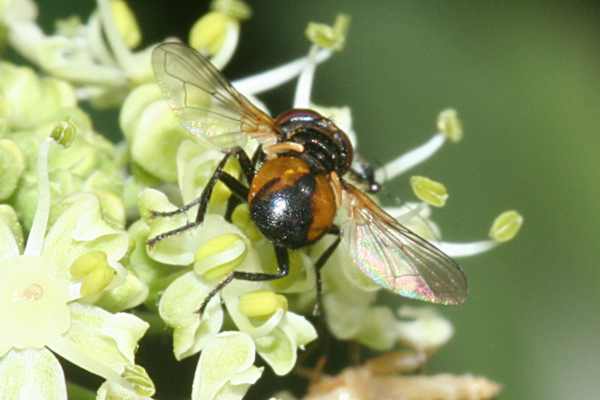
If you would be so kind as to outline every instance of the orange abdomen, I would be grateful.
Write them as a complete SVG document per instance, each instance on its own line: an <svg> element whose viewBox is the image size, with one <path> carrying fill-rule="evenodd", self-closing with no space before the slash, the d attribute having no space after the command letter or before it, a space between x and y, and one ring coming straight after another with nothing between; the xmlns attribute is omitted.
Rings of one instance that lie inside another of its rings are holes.
<svg viewBox="0 0 600 400"><path fill-rule="evenodd" d="M253 220L266 237L277 244L290 248L299 248L318 240L332 226L336 211L335 198L328 179L327 175L313 172L304 160L294 157L280 157L266 162L258 172L251 184L248 199Z"/></svg>

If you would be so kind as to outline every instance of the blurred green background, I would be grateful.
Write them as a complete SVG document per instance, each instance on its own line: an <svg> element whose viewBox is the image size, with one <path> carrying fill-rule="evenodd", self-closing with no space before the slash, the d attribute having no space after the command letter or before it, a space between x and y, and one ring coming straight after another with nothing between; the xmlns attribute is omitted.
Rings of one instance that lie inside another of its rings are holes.
<svg viewBox="0 0 600 400"><path fill-rule="evenodd" d="M515 208L525 216L525 226L516 240L487 254L461 261L470 279L470 298L465 306L443 310L455 322L456 336L434 359L427 371L470 372L487 376L504 384L503 399L597 399L600 387L600 271L598 267L600 222L600 159L600 2L510 1L506 2L446 1L378 1L341 0L335 1L255 1L253 18L244 24L239 51L224 73L231 78L244 76L305 54L309 46L303 35L307 21L331 22L340 10L353 17L346 49L318 69L313 100L324 105L351 105L362 154L380 164L425 141L433 133L436 114L448 105L457 108L466 128L463 142L445 147L436 157L412 172L445 182L451 195L446 207L434 213L448 241L484 239L493 218L505 209ZM129 1L139 18L147 44L169 36L185 37L196 18L207 10L207 1L140 1ZM48 27L54 17L76 13L86 16L95 5L90 1L47 0L38 2ZM293 84L262 97L275 114L291 105ZM387 191L400 199L413 199L405 176L388 184ZM115 114L107 112L98 124L105 132L116 129Z"/></svg>

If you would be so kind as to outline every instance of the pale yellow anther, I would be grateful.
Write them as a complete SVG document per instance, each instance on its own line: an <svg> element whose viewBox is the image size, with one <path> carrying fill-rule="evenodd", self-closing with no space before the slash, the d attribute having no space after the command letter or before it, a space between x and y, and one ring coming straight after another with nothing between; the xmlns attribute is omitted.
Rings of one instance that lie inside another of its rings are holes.
<svg viewBox="0 0 600 400"><path fill-rule="evenodd" d="M449 140L453 142L457 142L461 140L463 135L463 128L462 123L458 116L456 110L452 109L447 109L440 112L438 116L437 123L437 127L438 131L444 134Z"/></svg>
<svg viewBox="0 0 600 400"><path fill-rule="evenodd" d="M136 47L141 41L141 33L135 16L127 4L125 0L111 0L111 7L113 16L117 29L123 38L126 45L130 48Z"/></svg>
<svg viewBox="0 0 600 400"><path fill-rule="evenodd" d="M252 11L249 5L245 2L241 0L214 0L211 5L212 9L218 12L238 20L244 20L250 18L252 14Z"/></svg>
<svg viewBox="0 0 600 400"><path fill-rule="evenodd" d="M196 252L195 257L194 269L197 274L208 280L215 280L220 279L238 267L244 260L247 253L246 245L242 237L236 234L231 233L216 237L204 243Z"/></svg>
<svg viewBox="0 0 600 400"><path fill-rule="evenodd" d="M144 368L138 365L126 365L122 377L132 386L134 390L139 396L148 397L155 395L155 387L152 381Z"/></svg>
<svg viewBox="0 0 600 400"><path fill-rule="evenodd" d="M228 25L232 22L232 18L227 15L220 12L213 11L208 13L202 17L195 23L190 31L189 38L189 42L190 46L208 55L214 55L218 53L222 46L226 37Z"/></svg>
<svg viewBox="0 0 600 400"><path fill-rule="evenodd" d="M58 122L52 131L50 135L56 142L60 144L64 147L69 147L72 143L77 133L77 127L73 121L69 118L65 120Z"/></svg>
<svg viewBox="0 0 600 400"><path fill-rule="evenodd" d="M340 14L336 18L334 25L332 26L320 23L312 22L309 23L305 31L307 38L313 43L320 47L338 51L342 50L344 46L350 22L350 17L344 14Z"/></svg>
<svg viewBox="0 0 600 400"><path fill-rule="evenodd" d="M262 290L245 294L240 298L239 307L240 312L250 318L263 318L268 317L280 309L287 311L288 307L287 297L267 290Z"/></svg>
<svg viewBox="0 0 600 400"><path fill-rule="evenodd" d="M490 230L489 236L496 242L506 242L512 240L518 233L522 225L524 220L521 214L514 210L510 210L502 213L498 216L495 219Z"/></svg>
<svg viewBox="0 0 600 400"><path fill-rule="evenodd" d="M81 286L80 293L82 297L92 296L98 294L108 286L112 281L116 273L114 269L109 265L105 253L101 251L93 251L79 256L73 263L70 268L71 276L76 280L81 280Z"/></svg>
<svg viewBox="0 0 600 400"><path fill-rule="evenodd" d="M430 205L437 207L443 207L445 204L448 197L448 193L446 187L441 183L422 176L412 176L410 179L410 183L413 191L418 198Z"/></svg>

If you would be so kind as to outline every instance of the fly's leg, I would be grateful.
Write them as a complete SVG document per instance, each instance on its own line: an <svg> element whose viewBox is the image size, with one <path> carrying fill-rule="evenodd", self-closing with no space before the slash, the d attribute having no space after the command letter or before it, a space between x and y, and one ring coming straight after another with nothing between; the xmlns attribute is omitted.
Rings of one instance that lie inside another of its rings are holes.
<svg viewBox="0 0 600 400"><path fill-rule="evenodd" d="M321 270L324 266L333 253L337 248L341 241L341 232L339 226L333 225L327 233L337 236L335 240L331 243L318 259L315 264L316 280L316 301L315 306L313 311L313 315L317 316L323 313L322 300L322 285Z"/></svg>
<svg viewBox="0 0 600 400"><path fill-rule="evenodd" d="M227 152L217 167L211 179L204 190L206 190L217 173L217 171L222 171L229 157L234 156L237 158L240 163L243 172L246 178L248 183L250 183L254 175L254 168L252 162L242 148L238 146L231 149ZM151 211L152 217L168 217L177 215L185 212L201 203L204 193L204 191L201 196L177 209L172 211ZM219 177L216 178L212 184L214 186ZM212 188L210 190L212 194Z"/></svg>
<svg viewBox="0 0 600 400"><path fill-rule="evenodd" d="M242 184L239 180L224 171L227 160L233 155L237 156L244 171L247 176L253 176L252 166L247 156L240 147L233 149L225 155L218 165L199 198L195 200L191 203L177 210L170 212L157 212L153 215L163 217L176 215L187 210L196 205L199 205L195 220L180 227L173 230L162 233L148 240L147 244L152 247L161 240L181 233L198 226L203 222L206 213L209 200L216 184L219 181L223 182L233 193L237 197L246 201L248 194L248 188Z"/></svg>
<svg viewBox="0 0 600 400"><path fill-rule="evenodd" d="M251 167L246 169L246 178L249 185L250 185L254 177L255 172L257 169L259 164L264 161L265 154L262 150L262 146L259 146L254 153L252 159L247 161ZM243 203L243 199L241 199L237 196L230 196L228 200L225 214L225 218L227 222L232 222L232 216L237 206Z"/></svg>
<svg viewBox="0 0 600 400"><path fill-rule="evenodd" d="M264 273L259 273L240 271L233 271L213 289L208 294L198 310L198 314L202 315L206 307L211 299L225 287L235 279L250 281L269 281L283 278L289 274L289 257L287 249L285 247L274 245L274 247L278 264L278 272L274 274Z"/></svg>

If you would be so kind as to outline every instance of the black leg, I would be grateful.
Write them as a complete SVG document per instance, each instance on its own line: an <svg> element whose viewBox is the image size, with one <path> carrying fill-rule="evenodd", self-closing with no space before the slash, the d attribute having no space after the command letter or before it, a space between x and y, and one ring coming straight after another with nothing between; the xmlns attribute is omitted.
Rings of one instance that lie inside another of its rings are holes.
<svg viewBox="0 0 600 400"><path fill-rule="evenodd" d="M237 148L225 155L217 167L203 191L200 197L189 204L177 210L171 212L155 213L156 216L170 216L175 215L187 210L195 205L199 205L195 221L173 230L162 233L148 240L148 245L153 246L160 241L168 237L173 236L195 227L202 223L207 210L208 203L214 187L218 180L222 181L236 196L242 199L247 199L248 193L248 189L235 178L223 170L230 155L237 155L242 158L248 160L247 156L239 156L240 154L244 154L242 148Z"/></svg>
<svg viewBox="0 0 600 400"><path fill-rule="evenodd" d="M229 157L233 156L237 157L244 174L249 184L254 176L254 168L253 163L241 147L236 147L231 149L227 152L222 160L221 160L203 192L203 194L208 190L209 193L207 197L209 198L216 183L220 178L219 174L226 174L223 170ZM187 211L197 205L202 203L203 199L202 195L189 203L173 211L164 212L160 211L152 211L151 213L153 217L168 217L180 214Z"/></svg>
<svg viewBox="0 0 600 400"><path fill-rule="evenodd" d="M318 259L315 264L316 280L316 294L317 296L314 310L313 311L313 315L319 315L322 311L322 287L321 270L340 243L341 239L341 234L340 230L338 226L335 225L330 228L329 233L337 236L334 241L321 255Z"/></svg>
<svg viewBox="0 0 600 400"><path fill-rule="evenodd" d="M226 286L235 279L250 281L267 281L280 279L288 275L289 271L289 257L287 249L284 247L274 245L279 271L275 274L259 273L240 271L234 271L230 274L214 288L210 291L199 308L198 312L201 316L210 300Z"/></svg>
<svg viewBox="0 0 600 400"><path fill-rule="evenodd" d="M243 170L252 172L252 177L247 172L246 175L247 183L250 185L254 177L254 174L257 169L258 165L264 160L264 153L262 150L262 146L259 146L254 153L252 158L249 162L247 159L244 163L250 162L251 166L250 168L246 168ZM232 216L237 206L241 204L244 201L237 196L230 196L227 203L227 208L224 216L226 221L232 222ZM242 164L242 161L239 162Z"/></svg>

